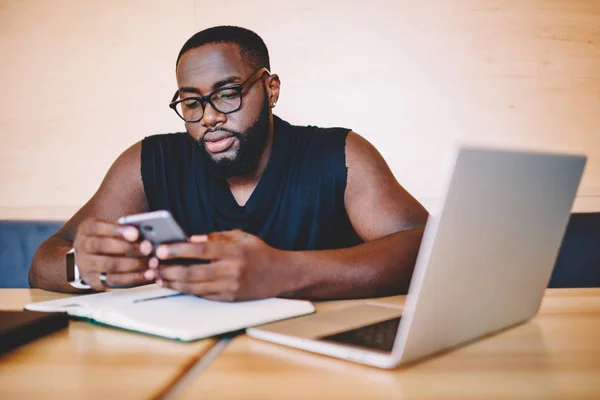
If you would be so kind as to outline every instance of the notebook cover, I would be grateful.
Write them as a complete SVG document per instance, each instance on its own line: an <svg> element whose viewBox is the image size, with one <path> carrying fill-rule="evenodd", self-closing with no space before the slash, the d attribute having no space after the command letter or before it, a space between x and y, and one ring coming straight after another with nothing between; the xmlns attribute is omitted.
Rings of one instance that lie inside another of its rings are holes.
<svg viewBox="0 0 600 400"><path fill-rule="evenodd" d="M44 336L64 328L68 326L68 315L65 313L54 313L30 311L0 311L0 354Z"/></svg>

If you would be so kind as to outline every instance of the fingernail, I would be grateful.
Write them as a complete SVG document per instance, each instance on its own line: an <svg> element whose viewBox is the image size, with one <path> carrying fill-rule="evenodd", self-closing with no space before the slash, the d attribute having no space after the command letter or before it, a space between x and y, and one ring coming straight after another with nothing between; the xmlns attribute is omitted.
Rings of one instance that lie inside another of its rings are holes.
<svg viewBox="0 0 600 400"><path fill-rule="evenodd" d="M149 241L145 240L141 242L139 248L140 248L140 252L144 255L148 255L151 253L152 249L152 245Z"/></svg>
<svg viewBox="0 0 600 400"><path fill-rule="evenodd" d="M155 269L159 266L159 262L157 258L153 257L149 259L149 264L148 262L149 268Z"/></svg>
<svg viewBox="0 0 600 400"><path fill-rule="evenodd" d="M207 235L195 235L190 237L190 241L195 243L199 243L206 242L208 239Z"/></svg>
<svg viewBox="0 0 600 400"><path fill-rule="evenodd" d="M155 271L153 270L146 270L144 273L144 275L145 279L150 280L154 279L155 275Z"/></svg>
<svg viewBox="0 0 600 400"><path fill-rule="evenodd" d="M157 279L156 282L159 286L163 286L163 281L161 279Z"/></svg>
<svg viewBox="0 0 600 400"><path fill-rule="evenodd" d="M133 241L137 240L138 236L138 230L132 227L128 227L123 230L122 234L125 239L129 241Z"/></svg>
<svg viewBox="0 0 600 400"><path fill-rule="evenodd" d="M159 246L156 251L156 254L158 258L166 258L168 255L168 250L167 248L163 246Z"/></svg>

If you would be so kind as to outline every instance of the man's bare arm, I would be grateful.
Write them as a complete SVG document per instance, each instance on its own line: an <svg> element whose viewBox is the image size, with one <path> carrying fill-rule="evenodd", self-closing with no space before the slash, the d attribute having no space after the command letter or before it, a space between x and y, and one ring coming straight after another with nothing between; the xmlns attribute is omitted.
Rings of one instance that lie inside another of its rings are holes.
<svg viewBox="0 0 600 400"><path fill-rule="evenodd" d="M291 296L316 299L370 297L406 293L411 277L428 214L424 207L405 190L397 181L381 155L369 142L354 132L350 132L346 141L346 164L348 168L347 188L345 194L346 209L353 227L365 243L348 249L293 252L283 253L281 262L288 272L286 292Z"/></svg>
<svg viewBox="0 0 600 400"><path fill-rule="evenodd" d="M65 254L73 247L73 243L78 228L83 221L90 218L95 218L102 220L113 221L124 215L147 211L148 207L141 176L141 142L138 142L122 153L112 165L98 190L84 206L52 236L41 244L34 256L29 274L29 282L31 286L55 291L68 292L77 292L66 282L66 273Z"/></svg>

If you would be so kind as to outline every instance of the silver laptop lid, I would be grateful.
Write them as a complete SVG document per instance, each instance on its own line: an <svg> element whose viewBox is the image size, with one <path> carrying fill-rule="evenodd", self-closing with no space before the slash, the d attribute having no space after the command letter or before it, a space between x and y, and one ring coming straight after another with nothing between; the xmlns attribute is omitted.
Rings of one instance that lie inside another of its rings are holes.
<svg viewBox="0 0 600 400"><path fill-rule="evenodd" d="M535 315L550 277L568 220L575 195L586 160L586 156L577 156L470 148L461 148L458 153L441 212L428 221L418 258L393 353L400 363L408 362L524 321Z"/></svg>

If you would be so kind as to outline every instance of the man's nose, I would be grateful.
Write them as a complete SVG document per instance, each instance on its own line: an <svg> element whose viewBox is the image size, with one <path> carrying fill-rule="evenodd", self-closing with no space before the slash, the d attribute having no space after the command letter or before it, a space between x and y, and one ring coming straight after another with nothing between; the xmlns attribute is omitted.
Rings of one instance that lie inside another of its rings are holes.
<svg viewBox="0 0 600 400"><path fill-rule="evenodd" d="M215 109L210 103L211 102L206 102L204 106L204 112L202 117L201 122L207 128L216 126L218 123L222 123L226 122L226 114L223 113Z"/></svg>

